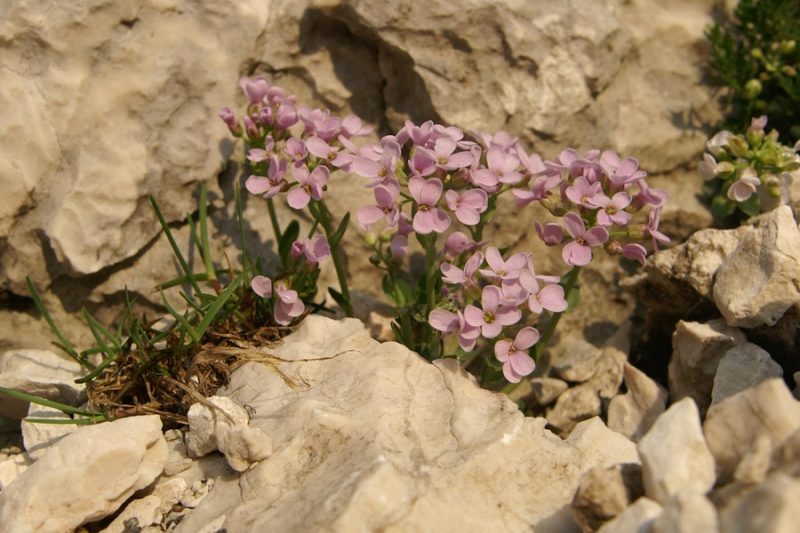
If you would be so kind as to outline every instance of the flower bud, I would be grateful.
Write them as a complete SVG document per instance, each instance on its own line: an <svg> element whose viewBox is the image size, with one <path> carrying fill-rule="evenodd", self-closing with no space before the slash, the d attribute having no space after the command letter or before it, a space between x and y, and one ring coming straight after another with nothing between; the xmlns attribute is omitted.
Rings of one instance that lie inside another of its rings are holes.
<svg viewBox="0 0 800 533"><path fill-rule="evenodd" d="M781 70L785 75L791 77L795 77L797 73L796 69L792 66L788 65L784 65Z"/></svg>
<svg viewBox="0 0 800 533"><path fill-rule="evenodd" d="M560 217L565 215L567 211L560 204L560 202L558 202L551 197L549 197L544 199L540 202L542 206L555 216Z"/></svg>
<svg viewBox="0 0 800 533"><path fill-rule="evenodd" d="M716 169L718 174L722 174L734 172L736 168L732 162L724 161L717 164Z"/></svg>
<svg viewBox="0 0 800 533"><path fill-rule="evenodd" d="M786 54L792 53L795 50L796 44L795 40L785 40L780 43L781 51Z"/></svg>
<svg viewBox="0 0 800 533"><path fill-rule="evenodd" d="M745 98L752 100L758 96L762 92L763 88L761 82L757 79L754 78L747 81L744 87L744 92Z"/></svg>
<svg viewBox="0 0 800 533"><path fill-rule="evenodd" d="M779 198L782 196L781 183L780 179L776 175L772 174L767 174L763 176L762 175L761 179L769 195L775 198Z"/></svg>
<svg viewBox="0 0 800 533"><path fill-rule="evenodd" d="M646 233L647 227L643 224L633 224L628 227L627 234L630 239L637 240L644 240Z"/></svg>
<svg viewBox="0 0 800 533"><path fill-rule="evenodd" d="M371 247L375 245L377 241L377 237L375 233L375 232L370 231L365 233L364 238L367 244Z"/></svg>
<svg viewBox="0 0 800 533"><path fill-rule="evenodd" d="M750 52L751 57L756 58L754 59L759 59L763 58L763 53L761 49L756 47L757 48L753 48Z"/></svg>
<svg viewBox="0 0 800 533"><path fill-rule="evenodd" d="M732 154L736 157L743 157L748 153L749 147L747 141L740 136L733 136L729 141L729 148Z"/></svg>

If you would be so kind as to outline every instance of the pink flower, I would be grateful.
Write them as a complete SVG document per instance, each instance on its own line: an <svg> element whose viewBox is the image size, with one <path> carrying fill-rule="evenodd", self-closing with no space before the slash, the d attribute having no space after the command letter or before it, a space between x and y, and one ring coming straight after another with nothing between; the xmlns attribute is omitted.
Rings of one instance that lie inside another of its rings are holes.
<svg viewBox="0 0 800 533"><path fill-rule="evenodd" d="M360 224L366 228L370 227L381 219L385 219L388 226L392 227L397 224L400 213L395 202L399 192L399 186L395 181L391 180L385 185L381 185L376 187L373 191L377 206L367 206L359 208L357 212L357 218Z"/></svg>
<svg viewBox="0 0 800 533"><path fill-rule="evenodd" d="M346 137L351 137L364 136L368 135L372 132L372 128L364 125L359 117L355 115L349 115L343 119L341 124L342 134Z"/></svg>
<svg viewBox="0 0 800 533"><path fill-rule="evenodd" d="M432 310L429 315L428 322L433 328L446 334L452 333L457 331L459 335L458 343L462 350L468 352L474 349L477 340L480 336L480 328L472 326L466 322L464 316L460 310L455 313L440 308Z"/></svg>
<svg viewBox="0 0 800 533"><path fill-rule="evenodd" d="M518 158L498 148L490 148L487 153L487 168L475 170L472 174L472 182L488 191L493 191L497 189L499 183L515 184L521 182L522 176L516 169L520 166Z"/></svg>
<svg viewBox="0 0 800 533"><path fill-rule="evenodd" d="M597 223L602 226L608 226L613 223L622 226L627 225L630 220L630 214L623 210L631 203L631 199L627 193L621 191L614 194L612 198L609 198L604 195L597 199L597 205L602 208L597 212Z"/></svg>
<svg viewBox="0 0 800 533"><path fill-rule="evenodd" d="M242 132L242 129L235 117L234 113L229 107L225 107L219 112L219 116L227 126L230 132L235 136L240 136Z"/></svg>
<svg viewBox="0 0 800 533"><path fill-rule="evenodd" d="M526 353L528 349L537 343L540 338L539 331L531 327L527 327L520 330L517 334L513 342L506 339L501 340L496 343L494 349L496 358L503 363L503 373L506 379L512 383L518 383L523 377L532 373L535 368L535 363L531 357Z"/></svg>
<svg viewBox="0 0 800 533"><path fill-rule="evenodd" d="M661 205L652 209L648 216L648 223L645 229L645 234L651 236L654 250L658 250L657 242L669 243L670 241L669 237L657 230L660 222Z"/></svg>
<svg viewBox="0 0 800 533"><path fill-rule="evenodd" d="M270 88L269 82L264 77L248 78L244 77L240 79L240 86L242 90L248 98L250 104L260 104Z"/></svg>
<svg viewBox="0 0 800 533"><path fill-rule="evenodd" d="M413 220L413 230L420 234L428 234L432 232L443 233L450 225L451 221L447 214L436 206L442 195L443 189L442 182L436 178L428 180L418 177L410 178L408 185L409 190L417 205L417 210Z"/></svg>
<svg viewBox="0 0 800 533"><path fill-rule="evenodd" d="M572 185L566 188L565 194L568 199L576 205L592 209L599 207L600 203L605 196L602 190L601 182L589 183L587 179L581 176L576 179Z"/></svg>
<svg viewBox="0 0 800 533"><path fill-rule="evenodd" d="M318 264L324 258L330 255L330 247L325 235L318 234L309 239L299 239L292 244L291 255L296 259L305 256L306 261L311 264Z"/></svg>
<svg viewBox="0 0 800 533"><path fill-rule="evenodd" d="M292 168L292 173L300 186L293 189L287 194L287 201L290 206L295 209L302 209L306 207L311 200L318 200L322 199L323 189L329 178L329 172L326 166L318 166L310 174L306 165L296 164Z"/></svg>
<svg viewBox="0 0 800 533"><path fill-rule="evenodd" d="M500 288L496 286L491 285L483 288L481 304L483 310L473 305L468 305L465 309L464 314L466 322L473 327L480 327L482 336L488 339L498 336L501 332L504 326L509 326L517 323L521 318L521 312L515 307L502 304L502 293Z"/></svg>
<svg viewBox="0 0 800 533"><path fill-rule="evenodd" d="M272 296L272 282L270 278L260 275L258 275L251 279L251 289L259 296L263 298L268 298Z"/></svg>
<svg viewBox="0 0 800 533"><path fill-rule="evenodd" d="M757 187L761 183L756 171L751 166L743 170L738 180L731 185L727 192L727 197L732 200L738 202L742 202L748 199L755 192Z"/></svg>
<svg viewBox="0 0 800 533"><path fill-rule="evenodd" d="M454 258L466 251L472 251L481 246L482 244L473 240L464 233L460 231L456 231L449 235L446 240L444 246L444 257L449 259Z"/></svg>
<svg viewBox="0 0 800 533"><path fill-rule="evenodd" d="M629 157L621 159L617 153L612 151L606 151L601 154L600 164L605 173L607 174L612 184L619 187L637 181L647 175L644 171L638 170L638 162L635 158Z"/></svg>
<svg viewBox="0 0 800 533"><path fill-rule="evenodd" d="M555 312L563 312L568 306L565 296L564 288L557 283L545 284L541 289L535 274L524 270L520 276L519 282L528 294L528 306L531 312L539 314L544 310Z"/></svg>
<svg viewBox="0 0 800 533"><path fill-rule="evenodd" d="M353 158L352 154L346 153L340 153L341 149L332 146L317 136L313 136L306 139L306 147L310 153L324 160L334 166L338 168L346 167L353 162Z"/></svg>
<svg viewBox="0 0 800 533"><path fill-rule="evenodd" d="M629 243L621 246L620 253L626 258L638 261L643 267L645 264L647 253L646 249L641 244L635 243Z"/></svg>
<svg viewBox="0 0 800 533"><path fill-rule="evenodd" d="M287 162L283 159L278 159L275 155L271 156L266 177L262 176L252 175L246 180L245 187L251 194L262 195L266 198L271 198L283 190L283 188L287 183L284 178L286 172Z"/></svg>
<svg viewBox="0 0 800 533"><path fill-rule="evenodd" d="M479 271L486 277L490 279L498 279L504 281L511 281L517 279L521 271L527 266L527 256L521 253L515 254L505 261L499 251L496 247L488 247L486 251L486 260L490 268Z"/></svg>
<svg viewBox="0 0 800 533"><path fill-rule="evenodd" d="M608 240L609 234L603 227L596 227L586 230L584 223L580 216L575 213L571 212L564 215L564 223L568 232L574 239L566 244L562 250L562 257L566 264L577 266L583 266L589 263L592 258L592 254L591 247L600 246Z"/></svg>
<svg viewBox="0 0 800 533"><path fill-rule="evenodd" d="M329 110L301 108L298 111L298 115L304 126L304 134L315 135L327 142L336 137L340 129L341 121L336 117L331 117Z"/></svg>
<svg viewBox="0 0 800 533"><path fill-rule="evenodd" d="M304 160L308 153L306 145L304 141L295 137L291 137L286 141L285 152L294 162L299 162Z"/></svg>
<svg viewBox="0 0 800 533"><path fill-rule="evenodd" d="M467 285L472 286L476 286L474 278L475 273L483 263L484 259L484 255L480 252L475 252L466 262L463 270L450 263L444 263L439 267L443 275L443 279L446 283Z"/></svg>
<svg viewBox="0 0 800 533"><path fill-rule="evenodd" d="M434 144L433 150L425 148L419 148L420 151L424 151L435 161L438 168L448 171L468 167L473 163L473 156L470 151L454 153L457 147L457 143L451 136L445 136L437 139Z"/></svg>
<svg viewBox="0 0 800 533"><path fill-rule="evenodd" d="M488 207L488 195L483 189L471 189L460 194L453 190L448 190L445 194L445 199L448 206L455 214L457 219L464 224L468 226L474 226L480 222L480 214L486 211Z"/></svg>
<svg viewBox="0 0 800 533"><path fill-rule="evenodd" d="M273 312L275 321L279 324L284 325L290 324L293 319L301 315L304 311L304 304L299 298L298 293L294 290L289 289L284 282L279 282L275 284L276 299Z"/></svg>
<svg viewBox="0 0 800 533"><path fill-rule="evenodd" d="M558 223L547 223L543 226L538 220L535 224L535 229L538 235L546 245L551 246L560 244L563 240L563 228Z"/></svg>

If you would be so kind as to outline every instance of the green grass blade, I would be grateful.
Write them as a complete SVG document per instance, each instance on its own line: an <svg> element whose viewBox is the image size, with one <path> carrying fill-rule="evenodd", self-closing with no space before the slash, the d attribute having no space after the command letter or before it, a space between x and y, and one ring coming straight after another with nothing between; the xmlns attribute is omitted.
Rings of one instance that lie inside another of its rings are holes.
<svg viewBox="0 0 800 533"><path fill-rule="evenodd" d="M194 332L193 338L201 339L213 320L222 308L242 282L244 274L241 274L233 279L230 283L209 308L200 324L197 327Z"/></svg>
<svg viewBox="0 0 800 533"><path fill-rule="evenodd" d="M30 423L60 425L72 424L77 425L84 425L95 424L101 422L109 421L111 419L102 415L97 417L66 419L31 418L25 418L24 421Z"/></svg>
<svg viewBox="0 0 800 533"><path fill-rule="evenodd" d="M112 355L117 353L118 349L116 344L110 348L106 341L105 337L101 330L102 326L91 316L84 307L81 314L86 321L97 344L95 350L99 349L101 354ZM85 350L82 355L86 353Z"/></svg>
<svg viewBox="0 0 800 533"><path fill-rule="evenodd" d="M204 180L200 185L200 190L199 213L198 215L201 235L201 253L204 261L206 272L210 280L215 281L217 278L213 265L209 240L208 235L208 228L207 205L208 201L207 192L207 184Z"/></svg>
<svg viewBox="0 0 800 533"><path fill-rule="evenodd" d="M187 276L182 276L162 283L156 286L153 290L154 293L159 290L163 290L183 285L190 282L192 278L197 281L208 281L208 274L204 273L193 273L191 277Z"/></svg>
<svg viewBox="0 0 800 533"><path fill-rule="evenodd" d="M66 413L74 414L82 416L95 417L105 417L102 413L89 411L55 401L43 398L20 391L9 389L4 387L0 387L0 393L16 399L56 409Z"/></svg>
<svg viewBox="0 0 800 533"><path fill-rule="evenodd" d="M161 295L162 301L164 305L167 309L170 314L175 318L182 327L182 328L188 332L194 343L199 343L200 338L195 336L194 329L186 317L177 312L168 302L162 290Z"/></svg>
<svg viewBox="0 0 800 533"><path fill-rule="evenodd" d="M60 342L60 347L72 358L85 368L89 368L91 364L80 358L79 354L72 345L65 337L55 323L44 305L38 292L30 277L26 277L26 282L32 298L35 304L46 321L51 330Z"/></svg>
<svg viewBox="0 0 800 533"><path fill-rule="evenodd" d="M154 197L150 197L150 200L163 231L167 237L170 245L184 272L193 288L197 294L202 292L197 282L193 277L193 273L180 250L164 217L157 202Z"/></svg>
<svg viewBox="0 0 800 533"><path fill-rule="evenodd" d="M251 262L245 239L245 231L241 191L238 183L236 183L234 187L237 218L239 233L240 246L242 251L242 256L241 260L244 271L248 271L250 266Z"/></svg>

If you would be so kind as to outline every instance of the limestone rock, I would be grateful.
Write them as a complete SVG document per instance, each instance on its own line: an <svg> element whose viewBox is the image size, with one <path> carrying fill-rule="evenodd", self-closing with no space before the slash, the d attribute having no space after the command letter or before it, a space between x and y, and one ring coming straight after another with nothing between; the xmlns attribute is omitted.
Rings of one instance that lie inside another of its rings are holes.
<svg viewBox="0 0 800 533"><path fill-rule="evenodd" d="M686 398L674 404L658 418L650 430L639 442L639 452L642 463L643 481L646 495L650 498L662 503L666 502L671 495L684 491L692 491L704 493L712 487L716 479L714 460L704 438L697 407L692 398Z"/></svg>
<svg viewBox="0 0 800 533"><path fill-rule="evenodd" d="M771 438L767 435L757 435L752 447L746 452L737 466L734 472L733 477L735 481L745 484L754 485L763 482L767 476L771 464L773 449Z"/></svg>
<svg viewBox="0 0 800 533"><path fill-rule="evenodd" d="M716 508L703 494L694 492L680 492L670 497L663 505L663 512L652 523L652 533L693 533L697 532L710 533L715 533L719 531L719 520Z"/></svg>
<svg viewBox="0 0 800 533"><path fill-rule="evenodd" d="M102 530L102 533L124 533L136 528L145 528L152 525L160 524L164 515L168 513L174 505L180 501L182 495L187 489L186 482L181 478L173 478L157 485L151 493L141 498L131 501L109 526Z"/></svg>
<svg viewBox="0 0 800 533"><path fill-rule="evenodd" d="M778 378L783 376L783 369L770 356L766 351L751 343L746 343L728 350L719 362L712 391L712 405L726 398L771 378Z"/></svg>
<svg viewBox="0 0 800 533"><path fill-rule="evenodd" d="M720 516L721 529L727 533L752 533L759 532L782 533L790 533L797 530L797 525L800 521L800 508L797 504L800 493L800 481L781 473L775 473L765 482L743 497L721 511Z"/></svg>
<svg viewBox="0 0 800 533"><path fill-rule="evenodd" d="M710 405L714 380L720 360L729 349L747 342L744 334L738 329L727 326L723 320L713 320L705 323L679 321L672 339L673 351L668 368L670 393L673 399L677 400L688 396L694 399L702 413Z"/></svg>
<svg viewBox="0 0 800 533"><path fill-rule="evenodd" d="M756 441L762 436L768 436L774 449L779 446L800 428L800 402L794 399L787 387L781 379L770 379L725 399L709 408L703 427L709 448L715 459L719 481L724 483L730 480L743 457L756 445Z"/></svg>
<svg viewBox="0 0 800 533"><path fill-rule="evenodd" d="M596 531L604 523L612 519L621 513L633 502L644 494L642 485L640 465L633 463L618 464L608 468L593 468L582 476L571 505L573 514L576 520L585 532Z"/></svg>
<svg viewBox="0 0 800 533"><path fill-rule="evenodd" d="M453 358L431 364L398 344L374 342L357 320L333 321L313 314L279 345L259 353L273 364L247 364L233 372L229 386L219 393L251 408L250 427L259 428L273 439L273 456L239 475L215 477L213 491L178 525L177 532L197 531L223 516L219 525L231 533L257 530L340 531L393 529L402 530L492 530L557 532L576 528L568 507L581 474L594 467L636 461L635 445L596 419L580 423L566 442L546 430L543 418L526 418L505 396L481 389Z"/></svg>
<svg viewBox="0 0 800 533"><path fill-rule="evenodd" d="M25 450L32 459L37 460L42 457L49 447L56 443L65 436L76 430L77 426L69 423L63 424L52 424L29 422L26 418L65 420L71 419L59 410L39 405L31 404L27 417L21 422L21 428Z"/></svg>
<svg viewBox="0 0 800 533"><path fill-rule="evenodd" d="M541 406L548 405L558 398L558 396L568 388L568 384L562 380L546 377L539 377L528 380L531 386L533 398L536 403Z"/></svg>
<svg viewBox="0 0 800 533"><path fill-rule="evenodd" d="M581 339L576 339L570 342L562 356L556 360L552 362L552 369L560 378L566 381L580 383L589 380L595 373L597 369L597 363L603 353L601 349Z"/></svg>
<svg viewBox="0 0 800 533"><path fill-rule="evenodd" d="M158 416L139 416L81 428L64 438L55 446L48 449L44 456L31 466L0 494L0 532L53 531L70 531L82 524L102 518L115 512L134 492L147 486L162 472L167 455L166 444L161 433L161 422Z"/></svg>
<svg viewBox="0 0 800 533"><path fill-rule="evenodd" d="M547 411L545 416L552 427L561 435L568 435L578 422L600 415L601 411L601 401L596 391L590 387L582 385L568 389L559 396L554 406Z"/></svg>
<svg viewBox="0 0 800 533"><path fill-rule="evenodd" d="M661 514L662 510L661 506L656 502L646 497L642 497L611 521L605 523L598 531L598 533L650 533L652 530L652 525L655 519Z"/></svg>
<svg viewBox="0 0 800 533"><path fill-rule="evenodd" d="M619 432L635 441L647 432L660 414L665 410L668 394L666 390L635 367L626 362L623 377L628 393L613 397L608 407L608 425L610 429Z"/></svg>
<svg viewBox="0 0 800 533"><path fill-rule="evenodd" d="M244 408L228 397L213 396L207 399L208 404L198 403L191 406L188 413L189 429L187 446L190 456L199 457L217 449L224 454L231 468L238 471L244 471L252 464L268 457L272 451L270 438L259 429L248 427L249 417Z"/></svg>
<svg viewBox="0 0 800 533"><path fill-rule="evenodd" d="M752 229L744 235L739 245L725 260L716 274L713 291L713 300L730 326L753 327L763 325L774 325L789 307L800 302L800 287L797 282L800 277L800 231L789 206L782 206L751 221Z"/></svg>
<svg viewBox="0 0 800 533"><path fill-rule="evenodd" d="M0 357L0 386L24 392L71 405L80 404L85 387L74 382L83 375L80 365L74 361L45 350L9 350ZM28 402L0 396L0 414L11 418L22 419L28 411Z"/></svg>
<svg viewBox="0 0 800 533"><path fill-rule="evenodd" d="M9 485L35 462L27 453L18 453L0 460L0 491L6 490Z"/></svg>

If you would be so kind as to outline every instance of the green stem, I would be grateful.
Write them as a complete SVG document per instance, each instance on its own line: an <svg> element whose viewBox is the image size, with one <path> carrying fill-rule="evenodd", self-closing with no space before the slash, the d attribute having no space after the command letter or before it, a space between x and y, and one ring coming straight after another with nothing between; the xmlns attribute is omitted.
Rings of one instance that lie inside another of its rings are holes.
<svg viewBox="0 0 800 533"><path fill-rule="evenodd" d="M418 236L419 243L424 247L426 254L426 266L425 270L426 280L425 286L426 290L426 309L428 314L436 307L436 294L435 290L436 282L436 251L435 247L437 235L434 233L426 236ZM430 324L426 324L425 345L432 351L432 357L435 356L434 346L440 344L435 342L437 333Z"/></svg>
<svg viewBox="0 0 800 533"><path fill-rule="evenodd" d="M345 301L344 309L346 316L350 317L354 316L346 274L344 262L344 254L341 246L337 245L331 250L331 254L340 287L340 291ZM322 227L329 243L333 242L334 234L336 230L333 226L331 214L323 200L319 200L317 204L318 209L310 209L312 214Z"/></svg>
<svg viewBox="0 0 800 533"><path fill-rule="evenodd" d="M273 229L274 235L275 233L276 242L280 242L282 239L282 233L272 198L267 198L267 206L270 219Z"/></svg>
<svg viewBox="0 0 800 533"><path fill-rule="evenodd" d="M545 329L539 341L534 348L534 360L538 362L544 349L546 348L562 316L566 310L565 311L556 313L552 316ZM579 266L573 266L572 270L567 274L564 285L565 299L569 302L571 296L573 292L577 287L577 283L581 267Z"/></svg>

